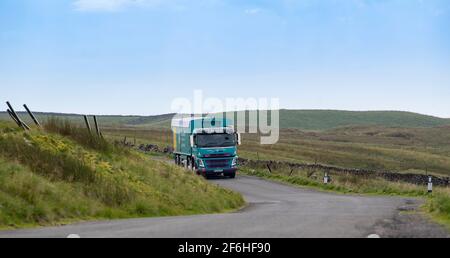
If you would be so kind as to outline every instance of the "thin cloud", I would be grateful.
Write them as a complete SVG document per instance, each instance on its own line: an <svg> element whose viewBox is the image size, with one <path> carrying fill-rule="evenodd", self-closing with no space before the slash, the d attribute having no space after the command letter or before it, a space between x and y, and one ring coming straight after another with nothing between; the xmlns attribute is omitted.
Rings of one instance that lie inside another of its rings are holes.
<svg viewBox="0 0 450 258"><path fill-rule="evenodd" d="M258 8L253 8L251 9L247 9L246 8L245 13L251 15L255 15L262 12L262 9Z"/></svg>
<svg viewBox="0 0 450 258"><path fill-rule="evenodd" d="M189 0L72 0L73 6L75 10L80 11L105 12L110 12L119 11L127 8L134 7L145 7L149 8L156 7L166 7L170 8L174 10L182 10L186 9L189 5L206 6L216 5L225 0L199 0L195 1Z"/></svg>
<svg viewBox="0 0 450 258"><path fill-rule="evenodd" d="M75 10L80 11L117 11L127 7L134 6L155 6L160 4L164 1L160 0L76 0L73 3Z"/></svg>

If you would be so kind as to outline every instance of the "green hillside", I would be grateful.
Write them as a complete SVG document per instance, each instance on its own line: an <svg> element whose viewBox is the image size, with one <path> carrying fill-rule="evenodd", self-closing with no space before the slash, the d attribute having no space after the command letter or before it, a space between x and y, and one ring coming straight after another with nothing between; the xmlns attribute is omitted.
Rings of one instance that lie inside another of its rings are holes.
<svg viewBox="0 0 450 258"><path fill-rule="evenodd" d="M280 128L292 128L306 130L324 130L341 127L363 125L391 127L433 127L445 125L450 125L450 119L447 119L407 112L395 111L349 111L327 110L280 110ZM99 116L99 120L102 126L112 127L116 126L125 127L158 128L169 128L173 114L167 114L155 116ZM42 120L52 117L66 118L73 122L80 123L84 123L81 115L67 114L36 113L38 118ZM4 112L0 114L0 119L9 119L8 115ZM26 114L20 113L24 120L31 122Z"/></svg>
<svg viewBox="0 0 450 258"><path fill-rule="evenodd" d="M100 138L89 136L86 130L77 128L68 123L58 122L54 120L46 125L45 131L39 130L25 132L12 126L12 123L0 122L0 228L20 227L39 225L50 225L82 220L197 214L222 212L240 207L244 201L240 195L207 182L202 178L164 161L152 160L147 156L111 143Z"/></svg>
<svg viewBox="0 0 450 258"><path fill-rule="evenodd" d="M76 124L80 124L84 122L82 115L78 114L53 113L43 112L34 112L35 116L41 121L45 121L50 118L57 118L67 120ZM139 121L144 117L136 116L98 116L101 122L105 125L109 126L135 124L137 123L133 121ZM18 115L27 123L31 124L32 122L30 118L27 113L23 112L18 112ZM0 120L6 120L11 121L9 115L5 112L0 112ZM154 117L148 117L152 122Z"/></svg>
<svg viewBox="0 0 450 258"><path fill-rule="evenodd" d="M432 127L446 125L450 125L450 120L441 118L418 114L417 113L394 111L346 111L324 110L282 110L280 113L280 124L282 128L294 128L308 130L324 130L339 127L361 125L373 125L389 127Z"/></svg>

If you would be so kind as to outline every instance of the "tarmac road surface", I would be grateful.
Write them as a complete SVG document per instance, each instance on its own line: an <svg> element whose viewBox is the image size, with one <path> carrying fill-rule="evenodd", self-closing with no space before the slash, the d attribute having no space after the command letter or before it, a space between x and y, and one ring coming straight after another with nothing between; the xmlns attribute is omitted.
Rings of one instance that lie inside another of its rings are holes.
<svg viewBox="0 0 450 258"><path fill-rule="evenodd" d="M394 197L379 197L332 194L294 187L257 178L244 176L240 176L235 179L217 179L212 182L242 193L248 203L247 207L233 213L189 216L148 218L104 221L81 223L66 226L6 231L0 231L0 237L30 237L34 238L47 237L65 238L70 235L85 238L121 237L132 238L144 237L205 238L215 238L219 237L234 238L319 237L366 237L375 233L383 237L447 237L448 233L445 229L424 219L420 215L403 212L414 210L419 204L419 200Z"/></svg>

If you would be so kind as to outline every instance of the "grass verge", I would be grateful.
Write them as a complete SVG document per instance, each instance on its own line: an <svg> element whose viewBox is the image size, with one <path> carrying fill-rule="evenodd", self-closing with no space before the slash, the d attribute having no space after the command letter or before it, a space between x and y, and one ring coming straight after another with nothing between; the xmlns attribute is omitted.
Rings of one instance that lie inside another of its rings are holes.
<svg viewBox="0 0 450 258"><path fill-rule="evenodd" d="M142 154L122 148L100 138L91 136L82 129L62 121L50 121L42 131L37 130L26 132L14 129L6 125L0 125L0 228L14 228L41 225L55 225L67 222L95 219L107 219L215 213L237 209L245 203L239 194L209 183L202 178L162 161L151 160Z"/></svg>

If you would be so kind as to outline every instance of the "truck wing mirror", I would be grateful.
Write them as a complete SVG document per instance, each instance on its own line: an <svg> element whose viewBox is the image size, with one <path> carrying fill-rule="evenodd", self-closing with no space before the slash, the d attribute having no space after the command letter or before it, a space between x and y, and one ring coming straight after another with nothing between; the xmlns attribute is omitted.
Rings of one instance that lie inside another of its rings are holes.
<svg viewBox="0 0 450 258"><path fill-rule="evenodd" d="M242 134L238 133L236 134L237 140L237 144L240 145L242 144L241 135Z"/></svg>
<svg viewBox="0 0 450 258"><path fill-rule="evenodd" d="M190 138L190 144L192 148L193 148L195 144L194 143L194 135L191 135Z"/></svg>

